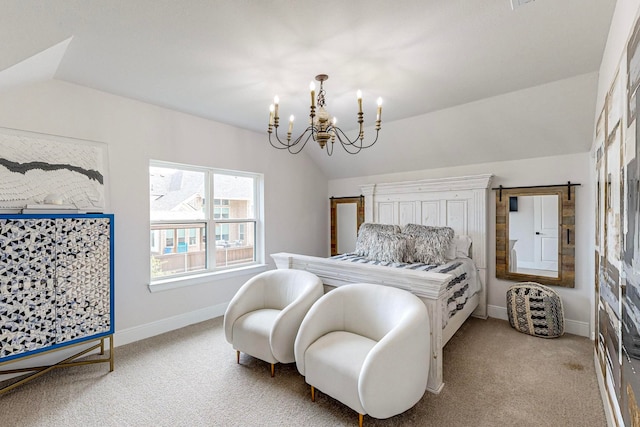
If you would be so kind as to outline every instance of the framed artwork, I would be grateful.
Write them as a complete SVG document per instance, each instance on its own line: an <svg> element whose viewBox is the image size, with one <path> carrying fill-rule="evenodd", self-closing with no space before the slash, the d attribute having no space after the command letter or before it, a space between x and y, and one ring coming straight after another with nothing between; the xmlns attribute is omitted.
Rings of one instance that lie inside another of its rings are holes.
<svg viewBox="0 0 640 427"><path fill-rule="evenodd" d="M622 259L623 263L622 330L622 342L623 350L622 365L623 373L622 396L623 417L627 425L636 425L640 420L640 409L637 398L640 397L640 326L640 239L638 235L640 231L640 152L637 142L640 138L638 134L640 127L636 126L635 140L633 142L633 153L626 160L626 165L624 201L625 207L624 211ZM639 99L635 98L636 104Z"/></svg>
<svg viewBox="0 0 640 427"><path fill-rule="evenodd" d="M637 90L640 84L640 19L635 24L633 31L627 44L627 98L628 124L629 126L633 122L636 116L636 112L637 104L635 100Z"/></svg>
<svg viewBox="0 0 640 427"><path fill-rule="evenodd" d="M29 205L48 203L53 199L54 203L86 212L104 212L107 207L108 185L107 175L108 163L108 155L107 144L91 141L4 128L0 128L0 209L7 211L23 209Z"/></svg>
<svg viewBox="0 0 640 427"><path fill-rule="evenodd" d="M624 103L624 86L621 85L620 70L618 69L606 98L606 103L607 119L606 123L607 135L607 143L618 126L621 123Z"/></svg>
<svg viewBox="0 0 640 427"><path fill-rule="evenodd" d="M596 196L596 224L595 241L596 251L602 254L601 246L600 246L603 239L604 227L601 225L604 223L603 204L605 194L605 180L604 157L606 128L605 124L606 110L604 107L598 118L596 126L595 144L596 150L596 171L597 175Z"/></svg>

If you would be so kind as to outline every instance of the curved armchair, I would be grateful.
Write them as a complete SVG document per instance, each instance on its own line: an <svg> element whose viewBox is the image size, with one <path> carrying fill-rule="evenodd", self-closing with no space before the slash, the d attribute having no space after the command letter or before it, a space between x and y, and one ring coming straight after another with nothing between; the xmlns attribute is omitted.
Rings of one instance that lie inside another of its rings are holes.
<svg viewBox="0 0 640 427"><path fill-rule="evenodd" d="M300 325L309 308L324 294L323 283L316 275L302 270L282 269L268 271L257 275L246 282L238 291L229 304L224 316L224 327L226 340L237 350L237 363L239 363L241 351L271 364L271 375L274 376L274 363L290 363L295 362L293 344Z"/></svg>
<svg viewBox="0 0 640 427"><path fill-rule="evenodd" d="M311 387L312 400L315 400L315 387L358 412L361 426L364 413L376 418L388 418L408 410L420 400L426 389L429 368L430 328L427 309L421 300L409 292L400 289L379 285L361 283L343 286L329 292L319 299L308 312L300 327L295 343L295 355L297 368Z"/></svg>

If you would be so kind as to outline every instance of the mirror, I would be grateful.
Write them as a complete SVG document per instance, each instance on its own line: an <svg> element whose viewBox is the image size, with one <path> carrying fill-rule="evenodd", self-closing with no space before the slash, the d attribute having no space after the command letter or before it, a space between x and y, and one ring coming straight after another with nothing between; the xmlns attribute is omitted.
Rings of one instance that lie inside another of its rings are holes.
<svg viewBox="0 0 640 427"><path fill-rule="evenodd" d="M510 199L517 202L514 210L510 200L510 206L508 222L509 226L509 250L507 254L507 260L510 272L558 278L558 197L554 195L535 195L533 196L511 196Z"/></svg>
<svg viewBox="0 0 640 427"><path fill-rule="evenodd" d="M575 229L575 189L571 188L577 184L571 184L560 186L501 188L496 194L496 278L518 281L530 281L548 285L574 287Z"/></svg>
<svg viewBox="0 0 640 427"><path fill-rule="evenodd" d="M355 247L358 229L364 221L364 196L350 197L330 198L331 204L331 256L355 251Z"/></svg>

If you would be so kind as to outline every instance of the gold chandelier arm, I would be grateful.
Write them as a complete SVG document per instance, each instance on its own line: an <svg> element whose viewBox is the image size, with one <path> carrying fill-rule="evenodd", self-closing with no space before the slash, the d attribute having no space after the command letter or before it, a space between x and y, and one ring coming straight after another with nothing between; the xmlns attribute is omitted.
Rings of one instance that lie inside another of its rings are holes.
<svg viewBox="0 0 640 427"><path fill-rule="evenodd" d="M308 126L303 133L292 142L288 141L284 142L278 137L277 126L275 129L275 144L272 138L272 132L269 132L269 141L272 146L277 149L286 149L289 153L293 154L297 154L302 151L302 150L310 139L311 139L314 133L314 130L312 126Z"/></svg>
<svg viewBox="0 0 640 427"><path fill-rule="evenodd" d="M377 142L379 134L379 129L376 129L376 134L375 138L372 142L365 144L363 139L361 139L359 134L354 140L350 140L348 136L340 128L336 127L331 127L336 136L336 138L340 143L347 153L352 154L357 154L363 149L369 148Z"/></svg>

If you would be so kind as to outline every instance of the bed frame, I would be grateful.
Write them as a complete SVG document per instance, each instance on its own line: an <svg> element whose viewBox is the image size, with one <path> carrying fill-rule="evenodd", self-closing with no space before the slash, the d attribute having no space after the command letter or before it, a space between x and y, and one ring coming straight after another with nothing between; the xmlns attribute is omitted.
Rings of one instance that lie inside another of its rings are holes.
<svg viewBox="0 0 640 427"><path fill-rule="evenodd" d="M458 234L466 234L472 237L471 256L477 268L482 285L482 291L471 298L462 310L458 312L442 327L441 303L446 291L446 285L453 275L430 272L425 272L367 264L351 263L325 258L286 253L271 254L278 268L307 270L319 276L324 284L335 287L358 282L376 283L408 290L418 296L425 304L429 311L431 330L431 353L427 391L438 394L443 389L443 347L470 315L482 318L487 318L487 268L488 238L487 233L488 217L487 213L489 191L492 174L472 176L365 185L360 188L365 198L365 222L371 222L402 225L410 223L438 226L450 226Z"/></svg>

